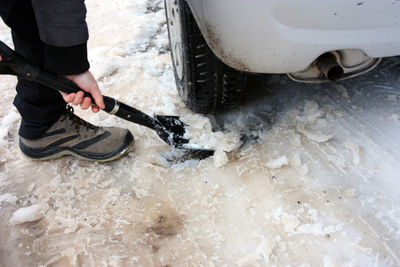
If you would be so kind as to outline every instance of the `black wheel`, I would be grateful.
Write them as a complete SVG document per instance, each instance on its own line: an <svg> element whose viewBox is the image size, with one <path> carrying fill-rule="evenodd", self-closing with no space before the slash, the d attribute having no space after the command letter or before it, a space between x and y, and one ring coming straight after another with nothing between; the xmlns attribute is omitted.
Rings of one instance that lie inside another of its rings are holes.
<svg viewBox="0 0 400 267"><path fill-rule="evenodd" d="M247 80L247 75L229 67L219 60L213 53L207 44L185 0L165 0L165 5L172 59L177 87L180 97L188 108L195 112L206 114L209 113L215 113L220 111L237 107L244 97Z"/></svg>

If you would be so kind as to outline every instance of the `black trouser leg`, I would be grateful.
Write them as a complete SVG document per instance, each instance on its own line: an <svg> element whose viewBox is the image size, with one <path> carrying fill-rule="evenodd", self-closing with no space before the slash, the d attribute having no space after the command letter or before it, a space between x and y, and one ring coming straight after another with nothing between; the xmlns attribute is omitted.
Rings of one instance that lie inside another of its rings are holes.
<svg viewBox="0 0 400 267"><path fill-rule="evenodd" d="M40 137L61 115L65 110L66 104L59 92L34 82L19 79L16 89L17 89L17 94L14 100L14 104L22 116L22 120L19 132L20 136L29 139L35 139ZM23 41L13 32L13 39L16 51L22 55L33 61L41 67L44 61L44 53L42 43L37 41L29 42Z"/></svg>
<svg viewBox="0 0 400 267"><path fill-rule="evenodd" d="M52 89L34 82L18 79L17 90L17 94L14 100L14 104L21 115L22 120L19 132L20 136L29 139L35 139L40 137L61 115L65 110L66 104L60 94ZM7 6L7 11L1 5L3 19L12 30L13 40L16 51L37 65L43 67L44 61L45 60L43 43L40 39L33 11L30 0L11 0Z"/></svg>

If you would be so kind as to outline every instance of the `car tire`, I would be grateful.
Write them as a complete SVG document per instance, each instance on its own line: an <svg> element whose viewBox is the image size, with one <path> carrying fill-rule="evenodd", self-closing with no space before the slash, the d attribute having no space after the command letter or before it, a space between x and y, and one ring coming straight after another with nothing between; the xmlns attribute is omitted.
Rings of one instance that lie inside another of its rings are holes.
<svg viewBox="0 0 400 267"><path fill-rule="evenodd" d="M216 57L205 40L196 22L188 5L185 0L165 0L165 5L170 46L175 78L178 91L181 98L187 107L195 112L204 114L215 113L237 107L244 97L246 90L247 77L246 73L240 72L228 66Z"/></svg>

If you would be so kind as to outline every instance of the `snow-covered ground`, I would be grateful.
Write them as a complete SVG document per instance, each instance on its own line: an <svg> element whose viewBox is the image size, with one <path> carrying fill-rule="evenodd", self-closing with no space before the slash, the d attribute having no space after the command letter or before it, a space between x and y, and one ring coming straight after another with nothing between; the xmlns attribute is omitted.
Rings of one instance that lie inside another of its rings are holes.
<svg viewBox="0 0 400 267"><path fill-rule="evenodd" d="M168 41L162 0L118 0L105 2L86 0L91 38L89 42L91 69L100 82L104 94L113 96L148 113L179 115L192 127L193 137L216 147L218 151L215 156L201 161L191 159L167 146L150 130L102 113L96 115L78 110L78 114L96 124L127 127L136 135L135 150L121 160L104 164L83 161L68 157L46 162L31 161L19 153L17 135L19 116L12 103L16 78L0 76L1 98L0 107L0 266L285 266L400 266L400 100L400 58L385 59L377 69L361 77L337 83L314 85L294 83L284 76L274 76L258 85L258 91L238 111L218 115L213 126L225 129L225 133L212 132L209 118L194 114L184 107L176 93L168 48ZM1 24L0 39L11 44L8 30ZM205 140L201 133L212 137Z"/></svg>

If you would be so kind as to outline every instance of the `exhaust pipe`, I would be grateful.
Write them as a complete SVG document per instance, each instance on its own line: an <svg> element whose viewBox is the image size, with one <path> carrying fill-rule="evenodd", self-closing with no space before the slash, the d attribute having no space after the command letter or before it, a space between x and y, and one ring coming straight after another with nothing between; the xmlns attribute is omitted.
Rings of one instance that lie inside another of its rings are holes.
<svg viewBox="0 0 400 267"><path fill-rule="evenodd" d="M336 56L332 53L326 53L322 55L317 59L317 68L323 73L326 78L332 81L334 81L338 80L342 78L344 74L344 70L337 61Z"/></svg>

